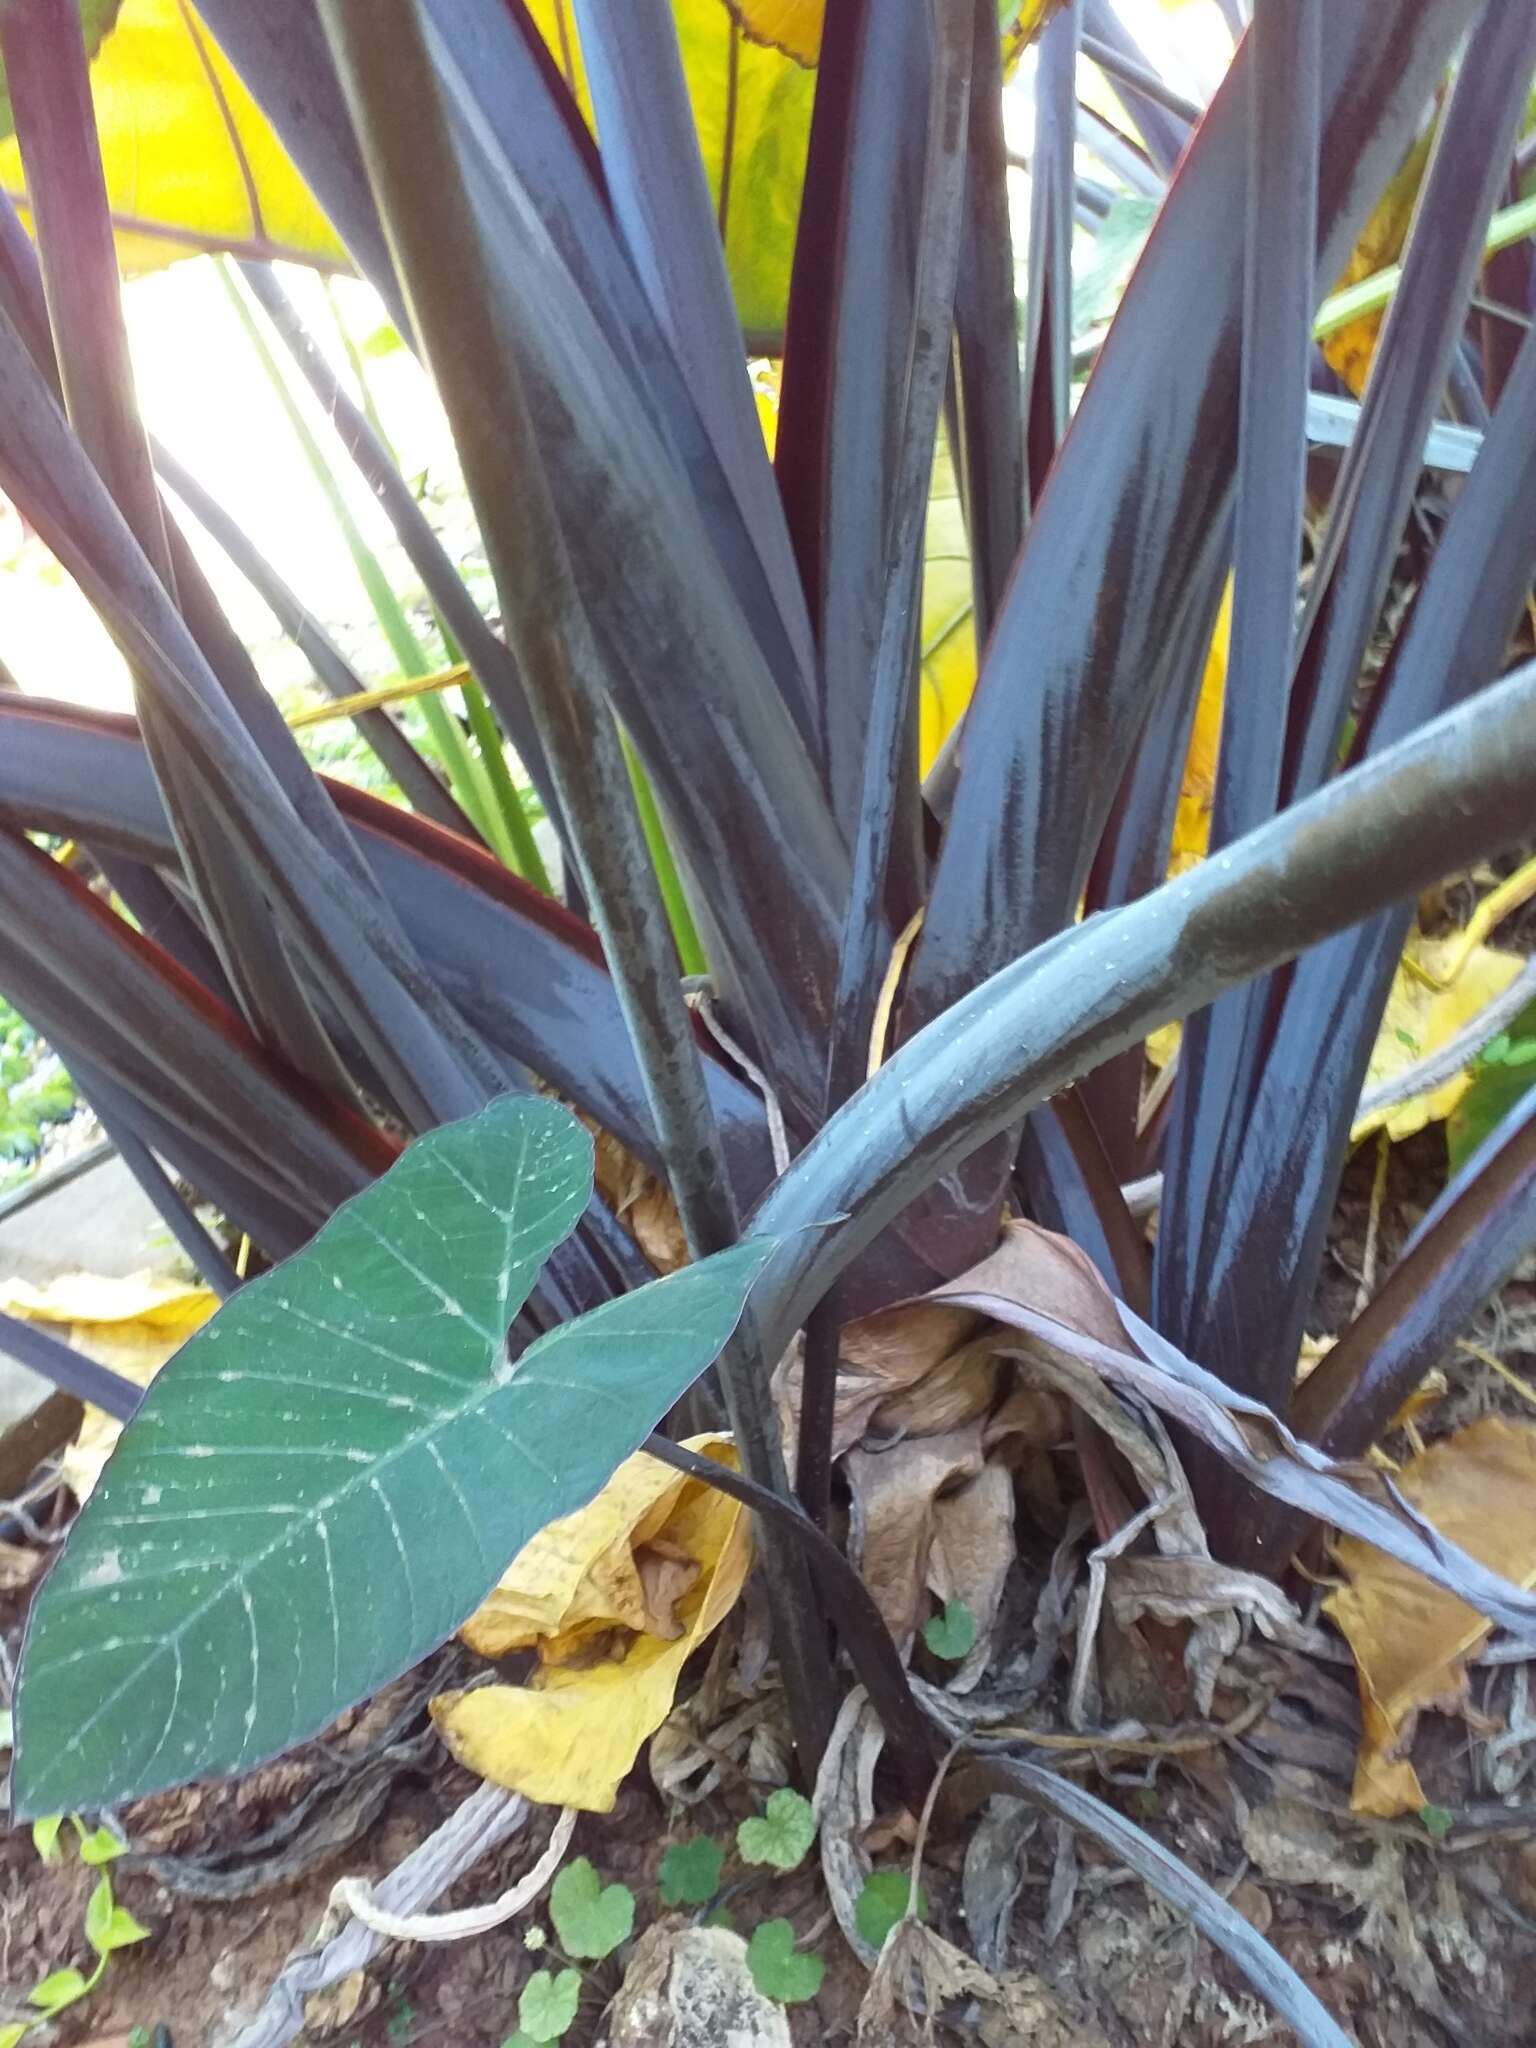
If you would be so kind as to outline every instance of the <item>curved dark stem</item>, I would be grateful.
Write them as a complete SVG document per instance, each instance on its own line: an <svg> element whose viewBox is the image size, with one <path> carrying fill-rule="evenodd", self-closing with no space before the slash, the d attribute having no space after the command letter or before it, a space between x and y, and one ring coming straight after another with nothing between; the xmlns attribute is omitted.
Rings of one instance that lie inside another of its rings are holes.
<svg viewBox="0 0 1536 2048"><path fill-rule="evenodd" d="M800 1546L854 1670L881 1719L905 1796L918 1803L925 1794L943 1744L938 1730L915 1702L901 1658L866 1585L839 1547L796 1506L732 1469L653 1433L643 1448L658 1460L737 1499Z"/></svg>
<svg viewBox="0 0 1536 2048"><path fill-rule="evenodd" d="M804 1332L795 1487L803 1512L823 1532L829 1523L833 1433L840 1321L836 1289L810 1313Z"/></svg>

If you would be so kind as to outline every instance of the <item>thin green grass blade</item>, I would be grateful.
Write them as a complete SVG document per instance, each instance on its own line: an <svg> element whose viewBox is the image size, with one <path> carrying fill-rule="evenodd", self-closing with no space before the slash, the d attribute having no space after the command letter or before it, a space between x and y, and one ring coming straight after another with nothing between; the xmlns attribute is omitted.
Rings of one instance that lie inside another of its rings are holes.
<svg viewBox="0 0 1536 2048"><path fill-rule="evenodd" d="M628 737L621 732L621 739L634 791L637 809L678 951L680 964L685 975L707 975L708 964L686 897L667 834L648 776Z"/></svg>
<svg viewBox="0 0 1536 2048"><path fill-rule="evenodd" d="M1379 311L1390 302L1402 278L1402 265L1395 263L1324 299L1313 326L1314 339L1322 340L1369 313ZM1491 218L1484 240L1484 255L1492 255L1536 233L1536 195L1499 209Z"/></svg>
<svg viewBox="0 0 1536 2048"><path fill-rule="evenodd" d="M231 306L279 402L335 520L401 674L410 678L431 673L435 664L411 624L379 560L359 528L325 454L295 400L273 352L251 310L229 259L222 259L217 267ZM448 775L453 794L481 834L510 865L510 842L499 819L486 776L471 751L461 727L438 697L429 693L420 703L432 743Z"/></svg>

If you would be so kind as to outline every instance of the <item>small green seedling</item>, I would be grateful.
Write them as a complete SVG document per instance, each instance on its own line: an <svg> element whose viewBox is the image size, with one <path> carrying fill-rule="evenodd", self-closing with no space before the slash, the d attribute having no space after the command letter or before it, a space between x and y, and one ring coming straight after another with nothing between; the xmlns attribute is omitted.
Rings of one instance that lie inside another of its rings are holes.
<svg viewBox="0 0 1536 2048"><path fill-rule="evenodd" d="M568 2030L576 2016L582 1983L580 1972L568 1967L556 1975L545 1969L535 1972L524 1986L519 1998L519 2031L503 2044L503 2048L523 2048L530 2043L546 2044L558 2041Z"/></svg>
<svg viewBox="0 0 1536 2048"><path fill-rule="evenodd" d="M124 1852L125 1845L107 1828L88 1829L77 1815L69 1815L81 1859L89 1867L102 1868L102 1874L92 1892L86 1908L85 1936L98 1961L89 1975L72 1966L49 1973L31 1991L26 2002L36 2009L36 2018L0 2025L0 2048L15 2048L33 2028L53 2019L89 1995L101 1981L112 1953L148 1938L149 1932L125 1909L116 1903L105 1865ZM57 1814L33 1823L33 1841L42 1860L52 1862L63 1856L62 1832L65 1816Z"/></svg>
<svg viewBox="0 0 1536 2048"><path fill-rule="evenodd" d="M550 1894L551 1916L561 1945L571 1956L594 1961L606 1958L627 1940L634 1929L635 1901L633 1892L620 1882L603 1887L591 1860L582 1857L565 1866L556 1879Z"/></svg>
<svg viewBox="0 0 1536 2048"><path fill-rule="evenodd" d="M66 1817L61 1813L42 1817L32 1823L32 1835L34 1847L41 1860L48 1864L58 1860L62 1853L59 1844L60 1835Z"/></svg>
<svg viewBox="0 0 1536 2048"><path fill-rule="evenodd" d="M947 1602L941 1613L931 1618L922 1631L926 1647L936 1658L953 1663L962 1662L974 1646L977 1634L976 1619L965 1602L957 1599Z"/></svg>
<svg viewBox="0 0 1536 2048"><path fill-rule="evenodd" d="M745 1862L789 1871L799 1867L815 1839L817 1824L810 1802L792 1788L781 1788L770 1795L763 1815L745 1819L737 1827L737 1847Z"/></svg>
<svg viewBox="0 0 1536 2048"><path fill-rule="evenodd" d="M758 1992L785 2005L802 2003L817 1996L826 1970L824 1960L815 1954L796 1951L794 1928L789 1920L781 1918L761 1923L747 1944L747 1965Z"/></svg>
<svg viewBox="0 0 1536 2048"><path fill-rule="evenodd" d="M709 1904L718 1890L725 1857L724 1847L709 1837L701 1836L671 1845L664 1854L658 1871L658 1889L662 1902L669 1906Z"/></svg>
<svg viewBox="0 0 1536 2048"><path fill-rule="evenodd" d="M1419 1809L1419 1817L1426 1832L1436 1841L1444 1840L1454 1826L1454 1815L1448 1808L1428 1802Z"/></svg>
<svg viewBox="0 0 1536 2048"><path fill-rule="evenodd" d="M889 1935L907 1914L911 1890L910 1872L903 1870L877 1870L869 1875L855 1904L855 1923L861 1936L877 1951L881 1949ZM928 1919L928 1900L920 1884L916 1893L914 1917L922 1923Z"/></svg>

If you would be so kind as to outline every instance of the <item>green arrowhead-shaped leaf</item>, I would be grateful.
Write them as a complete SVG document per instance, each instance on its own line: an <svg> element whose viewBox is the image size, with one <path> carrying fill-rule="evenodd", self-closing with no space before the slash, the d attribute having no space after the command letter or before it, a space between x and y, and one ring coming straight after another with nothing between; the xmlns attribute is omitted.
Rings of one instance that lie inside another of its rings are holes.
<svg viewBox="0 0 1536 2048"><path fill-rule="evenodd" d="M108 1806L205 1775L241 1771L319 1732L344 1708L409 1668L462 1622L533 1533L588 1501L728 1338L770 1245L750 1241L548 1332L511 1367L502 1340L547 1255L574 1227L591 1191L592 1141L558 1104L520 1096L419 1140L383 1178L339 1211L303 1252L240 1291L156 1378L33 1608L19 1685L13 1795L19 1815Z"/></svg>

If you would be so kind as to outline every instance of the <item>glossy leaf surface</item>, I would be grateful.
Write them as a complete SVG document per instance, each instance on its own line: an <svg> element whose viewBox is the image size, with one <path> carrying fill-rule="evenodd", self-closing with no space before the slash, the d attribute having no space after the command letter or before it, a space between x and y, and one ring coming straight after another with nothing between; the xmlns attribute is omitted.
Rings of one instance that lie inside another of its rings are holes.
<svg viewBox="0 0 1536 2048"><path fill-rule="evenodd" d="M420 1140L380 1182L340 1210L305 1252L244 1288L160 1373L81 1517L32 1617L17 1701L16 1800L28 1813L110 1804L207 1773L240 1770L305 1738L436 1646L492 1587L508 1559L544 1524L590 1497L726 1340L767 1247L746 1244L559 1327L510 1363L504 1336L548 1255L573 1228L591 1193L591 1141L569 1113L549 1102L506 1096L476 1117Z"/></svg>

